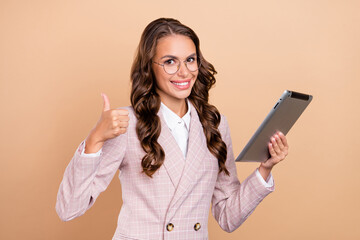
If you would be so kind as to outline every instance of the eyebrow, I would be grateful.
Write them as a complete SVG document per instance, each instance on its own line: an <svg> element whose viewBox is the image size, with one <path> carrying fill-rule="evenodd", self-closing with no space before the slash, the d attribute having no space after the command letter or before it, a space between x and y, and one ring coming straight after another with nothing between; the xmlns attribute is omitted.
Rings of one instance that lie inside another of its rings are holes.
<svg viewBox="0 0 360 240"><path fill-rule="evenodd" d="M166 55L160 58L161 59L167 58L171 58L180 59L178 57L171 55ZM194 53L186 57L187 58L191 57L196 56L196 53Z"/></svg>

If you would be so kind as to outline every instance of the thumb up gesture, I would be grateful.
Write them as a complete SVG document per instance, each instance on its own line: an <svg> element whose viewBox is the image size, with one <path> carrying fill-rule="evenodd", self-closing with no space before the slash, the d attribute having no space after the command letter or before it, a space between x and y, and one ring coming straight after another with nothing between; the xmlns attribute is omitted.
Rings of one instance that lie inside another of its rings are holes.
<svg viewBox="0 0 360 240"><path fill-rule="evenodd" d="M103 102L104 104L102 113L97 123L90 133L86 140L85 149L85 153L94 153L100 150L106 140L114 138L120 135L125 133L127 129L129 120L128 114L129 114L128 110L122 109L110 109L110 103L109 98L104 94L102 94Z"/></svg>

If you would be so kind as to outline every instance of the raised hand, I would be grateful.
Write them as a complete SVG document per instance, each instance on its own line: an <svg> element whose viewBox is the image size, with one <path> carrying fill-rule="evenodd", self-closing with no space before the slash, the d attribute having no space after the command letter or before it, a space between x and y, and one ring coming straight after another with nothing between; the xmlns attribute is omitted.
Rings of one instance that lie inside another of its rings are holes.
<svg viewBox="0 0 360 240"><path fill-rule="evenodd" d="M122 109L110 109L110 103L109 99L106 94L102 94L103 102L104 104L102 113L97 123L90 133L86 140L85 153L94 153L100 150L106 140L114 138L126 132L128 125L129 119L128 114L129 114L128 110Z"/></svg>
<svg viewBox="0 0 360 240"><path fill-rule="evenodd" d="M270 139L270 141L268 145L269 151L271 157L267 160L261 163L260 167L259 168L260 174L266 179L270 172L273 167L274 166L281 161L285 159L285 158L288 154L288 150L289 148L286 137L283 133L279 132L276 132Z"/></svg>

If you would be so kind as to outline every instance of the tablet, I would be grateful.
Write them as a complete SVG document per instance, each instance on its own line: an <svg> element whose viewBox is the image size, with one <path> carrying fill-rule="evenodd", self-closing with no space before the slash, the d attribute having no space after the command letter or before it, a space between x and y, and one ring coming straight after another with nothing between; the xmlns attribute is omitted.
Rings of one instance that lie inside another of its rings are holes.
<svg viewBox="0 0 360 240"><path fill-rule="evenodd" d="M281 96L263 122L254 134L245 147L236 159L235 161L252 162L262 162L268 159L270 156L268 149L268 144L272 135L279 131L286 135L309 104L312 100L313 97L310 95L292 91L286 90Z"/></svg>

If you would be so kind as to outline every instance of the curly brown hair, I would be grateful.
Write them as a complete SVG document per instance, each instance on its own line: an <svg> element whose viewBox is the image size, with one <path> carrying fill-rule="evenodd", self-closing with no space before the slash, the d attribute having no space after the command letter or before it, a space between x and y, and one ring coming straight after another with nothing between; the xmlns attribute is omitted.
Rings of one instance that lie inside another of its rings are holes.
<svg viewBox="0 0 360 240"><path fill-rule="evenodd" d="M158 40L168 35L177 34L187 36L194 42L198 58L199 70L197 79L188 98L195 108L199 116L207 142L207 146L209 150L218 160L219 172L223 171L228 175L230 174L225 165L227 154L227 148L221 137L218 127L220 123L221 116L217 108L208 102L209 96L209 91L216 81L214 75L217 73L213 65L205 60L200 50L200 44L199 39L193 30L174 19L170 18L159 18L148 25L142 34L135 58L132 66L131 73L132 88L131 91L131 103L138 121L137 120L136 131L142 147L146 154L142 159L142 163L143 172L150 177L160 168L163 163L165 158L165 154L163 149L157 141L161 131L161 125L159 116L157 114L159 110L161 102L159 95L156 92L156 81L152 66L152 59L155 55L156 48Z"/></svg>

